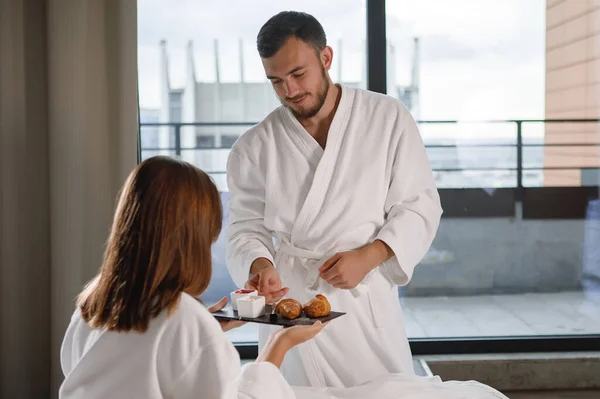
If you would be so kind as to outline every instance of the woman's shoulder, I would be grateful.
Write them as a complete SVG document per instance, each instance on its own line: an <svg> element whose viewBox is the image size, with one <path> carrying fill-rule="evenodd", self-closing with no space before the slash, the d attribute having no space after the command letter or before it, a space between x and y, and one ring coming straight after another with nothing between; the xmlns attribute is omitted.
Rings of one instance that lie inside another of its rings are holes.
<svg viewBox="0 0 600 399"><path fill-rule="evenodd" d="M160 332L157 338L158 342L154 343L157 349L156 364L159 379L166 388L166 392L172 392L174 385L192 364L198 364L199 358L214 347L225 347L228 341L218 322L202 303L195 298L187 294L181 294L176 308L169 314L162 315Z"/></svg>
<svg viewBox="0 0 600 399"><path fill-rule="evenodd" d="M204 347L214 342L223 339L223 333L219 323L200 301L190 295L182 293L178 305L172 313L168 315L165 321L165 327L162 335L164 339L188 342L192 347L199 348Z"/></svg>

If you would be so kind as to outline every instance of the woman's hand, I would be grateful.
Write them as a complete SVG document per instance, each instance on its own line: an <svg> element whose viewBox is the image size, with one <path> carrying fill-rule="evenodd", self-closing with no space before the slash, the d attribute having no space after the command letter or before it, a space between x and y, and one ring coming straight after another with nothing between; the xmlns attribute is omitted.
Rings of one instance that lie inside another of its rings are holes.
<svg viewBox="0 0 600 399"><path fill-rule="evenodd" d="M270 362L279 368L283 361L285 354L293 347L311 339L323 329L328 323L324 324L318 321L311 325L300 325L281 329L273 333L270 337L266 345L257 358L256 362Z"/></svg>
<svg viewBox="0 0 600 399"><path fill-rule="evenodd" d="M281 329L273 333L272 339L284 340L287 345L291 348L307 341L311 339L323 330L322 329L329 323L323 324L320 320L311 325L298 325Z"/></svg>
<svg viewBox="0 0 600 399"><path fill-rule="evenodd" d="M239 327L243 326L246 322L236 320L224 321L219 320L219 322L223 331L226 332ZM228 301L227 297L223 297L219 302L209 307L208 306L208 311L212 313L219 311L227 305Z"/></svg>

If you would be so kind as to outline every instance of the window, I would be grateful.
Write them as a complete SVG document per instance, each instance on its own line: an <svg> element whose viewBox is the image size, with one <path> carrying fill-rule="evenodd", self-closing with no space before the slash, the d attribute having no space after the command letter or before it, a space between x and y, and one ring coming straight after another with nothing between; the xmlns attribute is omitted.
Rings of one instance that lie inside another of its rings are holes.
<svg viewBox="0 0 600 399"><path fill-rule="evenodd" d="M543 121L558 119L594 119L600 117L600 87L597 80L583 71L598 71L599 25L596 6L588 2L554 2L541 0L477 1L387 1L387 93L401 100L418 119L446 212L434 244L407 287L402 289L409 338L443 339L455 337L526 336L600 334L600 302L600 253L598 249L598 167L600 163L600 124L596 122ZM585 26L584 30L573 30L574 26Z"/></svg>
<svg viewBox="0 0 600 399"><path fill-rule="evenodd" d="M151 125L159 122L158 110L153 110L141 109L139 118L141 126L140 131L142 131L140 135L140 145L144 150L143 154L145 159L159 154L160 143L159 130L159 126Z"/></svg>
<svg viewBox="0 0 600 399"><path fill-rule="evenodd" d="M231 148L235 142L239 137L239 135L230 135L226 134L221 136L221 148Z"/></svg>
<svg viewBox="0 0 600 399"><path fill-rule="evenodd" d="M139 36L139 76L140 108L142 113L155 115L159 123L183 122L182 126L152 127L143 125L147 118L142 120L141 133L142 159L160 152L178 156L209 172L221 191L225 212L223 224L227 224L227 204L228 195L225 172L229 149L241 134L281 104L266 77L255 47L256 36L261 26L272 16L280 11L299 8L298 3L290 1L267 2L258 7L255 2L238 0L218 3L205 0L186 3L181 10L154 0L140 0L138 4ZM314 15L323 25L335 54L331 74L333 79L353 86L366 87L365 18L365 2L340 0L324 2L311 0L302 3L301 9ZM207 303L215 302L235 289L225 264L225 237L223 233L213 248L214 273L211 285L202 297ZM256 325L247 325L228 334L234 342L254 342L258 339ZM221 17L226 17L229 22L222 26Z"/></svg>
<svg viewBox="0 0 600 399"><path fill-rule="evenodd" d="M598 11L591 2L498 0L397 0L385 2L386 43L367 40L379 37L382 13L366 13L385 3L373 0L320 2L313 0L302 3L301 8L321 20L334 51L333 80L351 86L383 91L403 102L419 122L445 210L438 235L409 284L398 291L414 353L435 351L436 345L457 337L469 342L467 350L489 352L493 342L502 342L502 351L523 351L522 336L537 338L526 342L529 350L545 336L553 335L556 349L580 344L583 335L600 335L600 251L600 209L598 171L600 167L600 103ZM221 192L223 203L227 204L226 161L231 147L238 137L280 104L265 76L253 43L261 24L280 10L299 8L296 2L229 1L226 5L202 0L176 11L155 0L139 0L139 55L142 158L161 152L179 156L210 172ZM203 299L213 303L235 289L225 265L225 239L223 234L214 246L214 278ZM256 342L256 326L249 325L228 334L234 342ZM229 19L226 29L218 21L221 14ZM372 77L384 71L387 82ZM151 125L155 120L168 126ZM228 217L225 205L224 225Z"/></svg>
<svg viewBox="0 0 600 399"><path fill-rule="evenodd" d="M212 135L197 135L196 138L196 148L201 149L199 148L206 149L213 149L215 146L215 137Z"/></svg>
<svg viewBox="0 0 600 399"><path fill-rule="evenodd" d="M600 185L600 169L596 168L582 168L581 171L581 186L596 186Z"/></svg>

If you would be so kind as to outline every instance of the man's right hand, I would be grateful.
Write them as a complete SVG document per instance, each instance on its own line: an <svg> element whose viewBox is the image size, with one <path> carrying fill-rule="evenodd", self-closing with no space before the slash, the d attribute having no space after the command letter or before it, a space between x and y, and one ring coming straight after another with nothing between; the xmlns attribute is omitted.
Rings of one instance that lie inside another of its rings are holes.
<svg viewBox="0 0 600 399"><path fill-rule="evenodd" d="M267 303L271 304L277 302L287 294L290 288L282 287L282 283L276 269L270 261L264 258L259 258L252 263L251 270L252 277L245 283L245 288L257 290L259 295L264 296Z"/></svg>

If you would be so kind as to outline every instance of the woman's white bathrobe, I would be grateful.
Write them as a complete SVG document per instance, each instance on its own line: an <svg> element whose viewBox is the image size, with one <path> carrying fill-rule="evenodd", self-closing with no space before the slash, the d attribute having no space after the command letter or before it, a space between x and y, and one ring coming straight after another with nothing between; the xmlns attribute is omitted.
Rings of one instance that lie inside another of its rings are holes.
<svg viewBox="0 0 600 399"><path fill-rule="evenodd" d="M218 322L196 299L183 293L178 308L167 318L166 310L150 322L149 330L142 334L134 332L123 333L103 331L90 328L82 319L79 310L74 313L64 338L61 350L61 364L65 379L60 389L59 398L64 399L160 399L164 398L183 399L231 399L235 398L252 399L272 399L293 398L294 394L278 369L271 363L250 363L241 368L239 355L222 330Z"/></svg>
<svg viewBox="0 0 600 399"><path fill-rule="evenodd" d="M407 109L397 99L367 91L342 86L341 100L329 130L325 151L284 106L276 109L262 122L240 137L230 152L227 169L230 194L227 258L228 269L237 285L242 286L248 280L250 265L256 258L264 257L273 261L285 286L291 287L288 296L304 302L320 292L328 297L334 310L348 313L334 321L315 339L292 350L286 358L281 371L292 385L339 387L355 386L391 373L414 373L398 295L398 286L408 284L415 266L428 250L437 231L442 211L431 168L417 125ZM390 246L396 256L372 271L357 288L350 290L335 289L320 278L318 268L337 252L359 248L378 239ZM262 326L258 337L262 348L271 327Z"/></svg>

